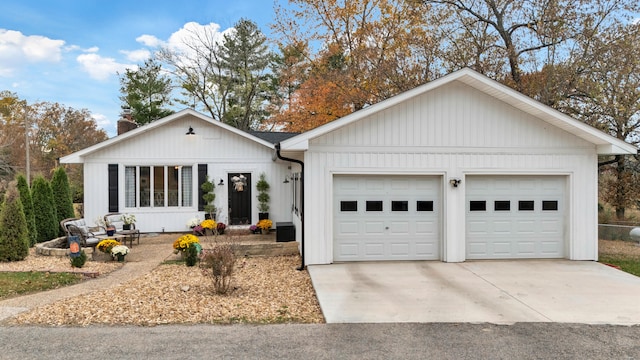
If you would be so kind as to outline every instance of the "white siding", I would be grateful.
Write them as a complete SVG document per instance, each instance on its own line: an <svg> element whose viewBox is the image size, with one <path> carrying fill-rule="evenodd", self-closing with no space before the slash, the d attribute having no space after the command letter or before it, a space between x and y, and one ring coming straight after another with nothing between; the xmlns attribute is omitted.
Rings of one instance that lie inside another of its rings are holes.
<svg viewBox="0 0 640 360"><path fill-rule="evenodd" d="M222 209L219 220L228 223L227 208L228 173L243 172L252 174L252 211L253 223L257 222L258 214L255 184L263 171L271 185L270 218L275 222L293 220L290 211L291 197L290 187L282 183L288 173L288 163L272 161L273 149L212 125L200 119L188 116L174 121L91 154L85 160L84 170L85 178L85 216L90 222L108 212L107 164L119 164L119 198L120 212L136 214L138 228L145 232L166 232L187 231L186 223L188 219L197 216L204 220L204 212L197 211L197 164L208 164L208 171L212 180L217 185L220 179L224 179L224 186L216 186L216 206ZM193 166L193 207L185 208L124 208L124 167L128 165L174 165ZM191 125L196 133L196 136L186 136L185 132Z"/></svg>
<svg viewBox="0 0 640 360"><path fill-rule="evenodd" d="M568 177L568 258L578 260L592 260L597 258L597 157L594 145L470 87L454 82L312 140L305 155L306 203L306 260L308 264L332 263L332 174L404 174L441 175L443 180L444 226L443 233L443 259L450 262L465 261L465 175L481 174L563 175ZM447 181L452 177L462 178L460 187L452 188Z"/></svg>

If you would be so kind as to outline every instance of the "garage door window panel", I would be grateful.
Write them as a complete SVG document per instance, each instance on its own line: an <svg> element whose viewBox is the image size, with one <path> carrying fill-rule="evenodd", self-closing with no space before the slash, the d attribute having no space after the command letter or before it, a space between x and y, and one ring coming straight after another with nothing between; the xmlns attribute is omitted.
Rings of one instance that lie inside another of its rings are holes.
<svg viewBox="0 0 640 360"><path fill-rule="evenodd" d="M373 212L379 212L383 211L383 201L366 201L366 211Z"/></svg>
<svg viewBox="0 0 640 360"><path fill-rule="evenodd" d="M433 210L433 201L417 201L416 204L416 210L419 212L432 212Z"/></svg>
<svg viewBox="0 0 640 360"><path fill-rule="evenodd" d="M470 201L470 211L486 211L486 201Z"/></svg>
<svg viewBox="0 0 640 360"><path fill-rule="evenodd" d="M357 212L357 201L341 201L340 204L340 211L345 212Z"/></svg>
<svg viewBox="0 0 640 360"><path fill-rule="evenodd" d="M392 208L391 210L395 212L397 211L401 211L404 212L408 211L408 201L392 201Z"/></svg>
<svg viewBox="0 0 640 360"><path fill-rule="evenodd" d="M510 211L510 201L495 201L494 204L494 211Z"/></svg>
<svg viewBox="0 0 640 360"><path fill-rule="evenodd" d="M557 211L558 209L558 201L554 201L544 200L542 203L542 210L545 211Z"/></svg>
<svg viewBox="0 0 640 360"><path fill-rule="evenodd" d="M534 201L530 200L520 200L518 204L518 210L521 211L534 211L535 209Z"/></svg>

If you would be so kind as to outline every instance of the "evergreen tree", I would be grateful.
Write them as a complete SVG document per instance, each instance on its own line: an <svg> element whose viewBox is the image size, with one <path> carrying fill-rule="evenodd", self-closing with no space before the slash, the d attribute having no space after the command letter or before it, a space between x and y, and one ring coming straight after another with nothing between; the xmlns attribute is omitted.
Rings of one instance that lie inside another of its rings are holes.
<svg viewBox="0 0 640 360"><path fill-rule="evenodd" d="M25 259L28 255L29 243L29 239L27 223L17 187L15 182L11 182L6 192L4 204L0 213L0 261L17 261Z"/></svg>
<svg viewBox="0 0 640 360"><path fill-rule="evenodd" d="M37 238L37 232L34 211L33 202L30 189L25 177L22 175L18 175L16 181L17 179L17 187L20 194L20 198L23 205L23 208L27 224L29 236L29 247L35 245Z"/></svg>
<svg viewBox="0 0 640 360"><path fill-rule="evenodd" d="M37 238L37 243L48 241L54 239L58 233L58 227L56 211L53 201L53 195L50 185L42 176L38 176L33 181L32 188L32 192L35 218L38 237Z"/></svg>
<svg viewBox="0 0 640 360"><path fill-rule="evenodd" d="M171 105L170 96L172 90L171 79L161 74L162 70L161 65L152 59L148 59L140 69L134 71L127 69L120 79L121 86L120 91L123 95L120 98L126 107L130 108L132 112L132 118L139 124L145 124L172 114L172 110L165 108Z"/></svg>
<svg viewBox="0 0 640 360"><path fill-rule="evenodd" d="M53 193L54 205L55 203L57 218L58 225L62 220L75 217L68 179L65 169L62 167L58 167L54 173L51 182L51 186ZM58 227L59 236L64 236L65 234L62 228Z"/></svg>
<svg viewBox="0 0 640 360"><path fill-rule="evenodd" d="M225 34L220 50L221 56L221 66L228 75L226 81L228 93L226 109L222 119L225 123L245 131L257 128L267 114L265 104L269 96L270 79L267 73L272 62L273 56L266 44L267 38L260 30L255 22L247 19L241 19L234 26L235 30L234 34Z"/></svg>

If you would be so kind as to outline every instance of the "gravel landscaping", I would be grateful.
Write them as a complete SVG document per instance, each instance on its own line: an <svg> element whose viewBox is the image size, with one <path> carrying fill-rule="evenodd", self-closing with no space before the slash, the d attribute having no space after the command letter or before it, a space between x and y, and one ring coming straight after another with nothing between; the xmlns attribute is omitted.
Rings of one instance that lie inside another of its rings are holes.
<svg viewBox="0 0 640 360"><path fill-rule="evenodd" d="M300 256L278 256L274 257L247 257L238 259L230 293L225 295L214 294L211 276L207 277L199 267L188 267L183 264L168 262L137 278L112 287L38 307L8 320L10 325L85 326L94 324L151 326L163 324L259 323L320 323L324 321L308 272L295 270L300 263ZM72 271L68 259L31 255L25 261L10 263L0 263L0 271ZM84 268L75 271L93 273L99 273L101 277L128 264L88 261ZM171 253L171 243L174 236L154 246L166 246L169 259L175 258ZM130 257L139 247L135 246ZM108 276L119 276L117 272Z"/></svg>
<svg viewBox="0 0 640 360"><path fill-rule="evenodd" d="M211 278L206 276L198 267L187 267L183 264L168 262L137 278L112 287L38 307L8 320L10 325L85 326L94 324L151 326L165 324L276 323L322 323L324 320L307 271L295 270L300 263L300 256L277 256L273 257L247 257L238 259L231 293L224 295L214 294ZM82 269L71 269L68 259L35 255L33 249L25 261L9 263L0 263L0 271L74 271L100 277L119 269L128 263L88 261ZM635 243L619 241L599 240L600 254L636 256L640 261L640 246ZM167 259L176 259L171 254L171 243L174 236L167 236L154 239L145 239L146 246L161 246L167 248ZM131 255L139 254L137 245ZM118 276L117 272L108 276Z"/></svg>

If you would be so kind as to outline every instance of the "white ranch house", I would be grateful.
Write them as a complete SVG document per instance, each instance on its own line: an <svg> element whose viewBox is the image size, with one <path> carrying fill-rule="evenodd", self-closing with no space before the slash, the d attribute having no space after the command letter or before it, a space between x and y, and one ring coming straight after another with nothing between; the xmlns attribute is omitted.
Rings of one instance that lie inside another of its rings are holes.
<svg viewBox="0 0 640 360"><path fill-rule="evenodd" d="M85 185L85 214L89 219L114 210L136 214L141 231L185 231L187 218L204 214L198 210L198 173L205 171L217 181L224 179L225 186L215 188L222 221L229 218L228 207L235 208L229 178L244 173L251 176L250 223L257 222L256 178L264 171L271 185L271 218L274 222L293 221L306 264L326 264L345 261L426 260L457 262L473 259L562 258L577 260L598 260L597 205L597 156L603 154L636 154L636 148L466 68L302 134L273 143L234 129L188 109L63 158L62 163L84 163ZM158 206L141 202L144 177L153 183L159 179L162 190ZM197 135L184 135L190 125Z"/></svg>
<svg viewBox="0 0 640 360"><path fill-rule="evenodd" d="M165 118L158 120L62 158L61 163L84 163L84 214L89 223L109 212L131 213L135 215L137 228L144 232L180 232L190 230L186 223L195 216L204 221L205 215L200 185L208 176L215 185L217 220L229 224L256 224L258 216L256 183L261 173L265 173L270 186L270 218L274 221L291 221L291 189L283 181L289 173L288 163L273 160L275 144L212 119L192 110L184 110ZM244 186L239 187L234 184L233 179L244 178ZM194 134L186 135L190 128Z"/></svg>

